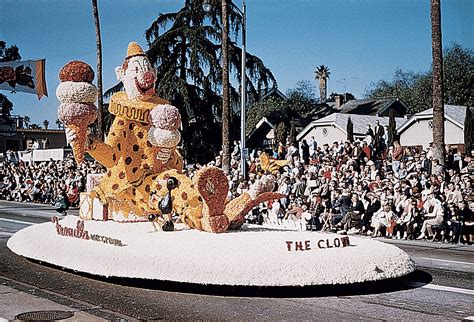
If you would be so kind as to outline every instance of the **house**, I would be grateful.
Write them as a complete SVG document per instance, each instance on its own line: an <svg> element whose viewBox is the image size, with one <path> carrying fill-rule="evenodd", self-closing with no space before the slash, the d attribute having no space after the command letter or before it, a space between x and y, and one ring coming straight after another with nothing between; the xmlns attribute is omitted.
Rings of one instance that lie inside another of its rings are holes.
<svg viewBox="0 0 474 322"><path fill-rule="evenodd" d="M427 148L433 140L432 136L433 124L433 109L431 108L415 114L405 123L397 128L397 131L400 137L400 143L404 146L417 146ZM445 143L457 148L459 150L464 151L464 124L466 112L466 106L446 105L444 106L445 118ZM474 112L473 107L470 107L472 112Z"/></svg>
<svg viewBox="0 0 474 322"><path fill-rule="evenodd" d="M65 131L56 129L30 129L18 127L14 123L7 125L0 125L0 153L4 153L8 150L19 151L30 149L33 143L34 139L40 144L40 148L62 148L67 145L66 140Z"/></svg>
<svg viewBox="0 0 474 322"><path fill-rule="evenodd" d="M392 109L394 110L395 117L403 117L407 113L408 109L407 105L401 100L396 98L383 98L379 99L364 99L350 100L342 105L340 108L340 113L351 114L367 115L380 116L389 116L389 110Z"/></svg>
<svg viewBox="0 0 474 322"><path fill-rule="evenodd" d="M338 113L334 113L320 119L313 121L300 132L297 137L297 141L300 141L304 139L307 141L313 136L319 145L329 144L330 145L334 142L343 142L347 140L347 124L350 117L353 124L353 133L354 139L363 139L366 137L367 125L374 127L377 120L383 126L388 126L389 118L381 116ZM400 124L404 124L407 120L403 118L395 118L397 126Z"/></svg>
<svg viewBox="0 0 474 322"><path fill-rule="evenodd" d="M247 137L246 143L246 147L250 150L254 149L258 149L271 150L274 144L274 133L275 125L271 122L264 116L256 125L249 135Z"/></svg>

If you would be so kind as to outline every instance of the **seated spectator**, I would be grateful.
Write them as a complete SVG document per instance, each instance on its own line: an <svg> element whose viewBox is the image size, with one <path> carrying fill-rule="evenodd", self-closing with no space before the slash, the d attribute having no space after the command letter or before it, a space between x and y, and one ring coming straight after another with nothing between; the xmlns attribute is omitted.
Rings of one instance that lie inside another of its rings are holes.
<svg viewBox="0 0 474 322"><path fill-rule="evenodd" d="M432 238L433 234L432 226L441 224L444 220L444 211L440 201L434 197L433 191L428 196L428 198L424 206L425 213L424 217L429 219L425 219L422 226L420 236L418 236L417 240L428 238L428 239Z"/></svg>
<svg viewBox="0 0 474 322"><path fill-rule="evenodd" d="M460 234L462 238L461 241L462 243L466 243L470 245L474 244L474 212L467 205L465 201L458 203L458 209L457 216L461 223L461 230Z"/></svg>
<svg viewBox="0 0 474 322"><path fill-rule="evenodd" d="M382 233L381 229L390 227L393 223L393 222L397 220L397 216L395 214L391 209L391 204L385 202L384 206L375 213L374 214L371 221L371 225L374 229L374 231L371 236L372 237L377 237L381 235Z"/></svg>
<svg viewBox="0 0 474 322"><path fill-rule="evenodd" d="M340 223L338 223L337 227L342 227L346 232L350 233L354 233L360 230L361 221L361 217L364 215L365 211L363 204L356 193L352 194L351 203L348 211L342 219Z"/></svg>

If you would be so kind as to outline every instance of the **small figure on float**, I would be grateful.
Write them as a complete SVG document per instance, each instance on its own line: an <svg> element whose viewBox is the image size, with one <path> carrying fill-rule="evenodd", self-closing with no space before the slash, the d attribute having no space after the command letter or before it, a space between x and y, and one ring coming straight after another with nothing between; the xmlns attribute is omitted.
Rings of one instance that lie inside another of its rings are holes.
<svg viewBox="0 0 474 322"><path fill-rule="evenodd" d="M150 214L148 218L153 224L156 231L174 231L174 223L172 218L173 210L173 202L171 192L174 189L178 186L178 181L175 177L170 177L167 181L166 187L168 191L165 196L161 197L158 196L156 191L152 191L150 194L150 207L158 209L162 213L158 214Z"/></svg>

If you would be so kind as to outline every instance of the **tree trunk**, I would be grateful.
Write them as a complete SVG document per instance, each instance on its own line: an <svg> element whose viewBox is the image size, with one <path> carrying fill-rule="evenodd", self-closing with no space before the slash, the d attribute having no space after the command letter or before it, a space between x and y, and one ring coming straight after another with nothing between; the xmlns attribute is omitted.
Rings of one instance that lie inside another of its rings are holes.
<svg viewBox="0 0 474 322"><path fill-rule="evenodd" d="M433 71L432 79L433 93L432 97L433 113L433 158L438 160L440 164L445 165L445 131L444 127L443 78L442 38L441 35L441 15L440 0L431 0L430 6L431 12L432 42Z"/></svg>
<svg viewBox="0 0 474 322"><path fill-rule="evenodd" d="M326 79L324 78L320 78L319 82L320 92L320 103L326 103L327 97L326 83Z"/></svg>
<svg viewBox="0 0 474 322"><path fill-rule="evenodd" d="M227 0L221 0L222 12L222 63L223 65L222 70L223 74L222 85L223 94L222 111L222 153L223 151L222 160L222 168L224 172L228 173L230 169L230 150L229 133L230 111L229 75L228 46L228 16L227 18L228 10Z"/></svg>
<svg viewBox="0 0 474 322"><path fill-rule="evenodd" d="M97 58L97 77L98 99L98 112L97 121L98 127L97 125L98 130L97 135L100 141L103 141L104 137L103 114L103 98L102 91L103 93L102 84L102 49L100 27L97 0L92 0L93 13L94 17L95 26L96 34Z"/></svg>
<svg viewBox="0 0 474 322"><path fill-rule="evenodd" d="M473 155L474 145L474 122L473 117L471 111L471 107L467 106L466 109L466 114L464 124L464 150L465 154L471 156Z"/></svg>

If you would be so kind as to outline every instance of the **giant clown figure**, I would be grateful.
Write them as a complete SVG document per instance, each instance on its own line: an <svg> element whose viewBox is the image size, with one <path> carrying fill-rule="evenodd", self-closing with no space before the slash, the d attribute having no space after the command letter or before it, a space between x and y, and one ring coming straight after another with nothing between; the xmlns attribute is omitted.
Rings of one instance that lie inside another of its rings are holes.
<svg viewBox="0 0 474 322"><path fill-rule="evenodd" d="M110 99L109 112L116 115L105 142L89 138L85 144L85 149L93 158L107 169L105 176L92 192L90 197L99 199L102 203L107 204L111 220L118 213L125 217L132 216L145 219L152 215L160 215L161 209L158 202L152 202L169 195L172 204L172 208L189 227L210 232L222 232L240 227L247 212L263 201L278 198L282 195L272 192L274 179L270 176L264 176L263 182L258 182L251 193L245 193L233 200L227 201L228 183L225 173L220 169L213 167L204 167L191 179L182 174L183 160L176 148L180 140L179 128L181 124L180 115L176 107L169 105L167 101L155 96L154 88L156 79L156 74L142 48L137 43L131 42L128 47L127 54L122 66L116 68L116 76L123 84L125 91L116 93ZM74 140L74 132L66 130L69 143ZM176 184L171 192L168 186L171 178Z"/></svg>

